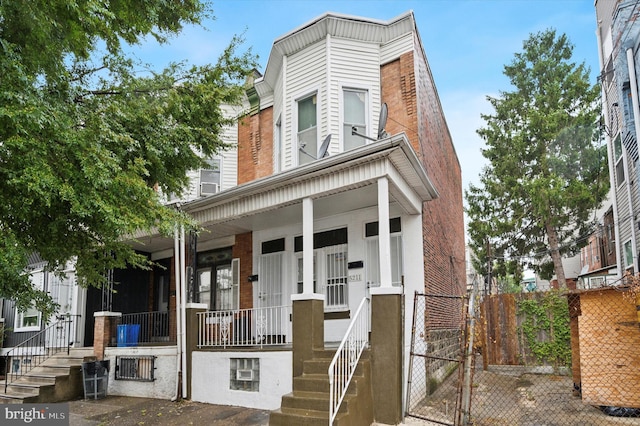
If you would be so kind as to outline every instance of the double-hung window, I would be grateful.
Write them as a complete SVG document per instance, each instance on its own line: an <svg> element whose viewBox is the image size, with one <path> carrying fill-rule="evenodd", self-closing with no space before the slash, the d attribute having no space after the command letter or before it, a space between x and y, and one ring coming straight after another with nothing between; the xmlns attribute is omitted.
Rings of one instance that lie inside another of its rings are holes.
<svg viewBox="0 0 640 426"><path fill-rule="evenodd" d="M615 164L615 171L616 183L619 187L625 180L625 173L623 161L622 149L621 138L619 133L614 140L613 145Z"/></svg>
<svg viewBox="0 0 640 426"><path fill-rule="evenodd" d="M367 135L368 130L366 117L367 115L367 91L358 89L349 89L345 88L343 91L343 124L344 146L345 151L364 145L367 140L361 136L351 134L354 127L360 135Z"/></svg>
<svg viewBox="0 0 640 426"><path fill-rule="evenodd" d="M312 161L316 159L318 150L317 133L317 94L313 95L297 100L297 131L298 153L298 164L304 164Z"/></svg>
<svg viewBox="0 0 640 426"><path fill-rule="evenodd" d="M33 305L22 312L16 310L15 327L14 332L38 331L40 329L41 317L41 313ZM46 273L42 271L30 273L29 278L32 286L38 290L44 290L44 285Z"/></svg>
<svg viewBox="0 0 640 426"><path fill-rule="evenodd" d="M217 193L220 189L220 159L210 159L206 161L209 166L200 170L200 186L199 190L200 196L204 196L211 195Z"/></svg>

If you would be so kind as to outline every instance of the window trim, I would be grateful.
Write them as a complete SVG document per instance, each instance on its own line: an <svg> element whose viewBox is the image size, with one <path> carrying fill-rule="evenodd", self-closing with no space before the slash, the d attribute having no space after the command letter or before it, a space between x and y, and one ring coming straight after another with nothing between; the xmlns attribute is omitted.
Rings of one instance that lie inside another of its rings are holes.
<svg viewBox="0 0 640 426"><path fill-rule="evenodd" d="M633 240L629 239L623 244L623 252L624 256L623 259L625 264L624 267L625 271L627 269L633 268L633 250L632 241ZM627 259L627 245L629 245L629 254L631 255L631 259ZM627 262L630 260L630 263Z"/></svg>
<svg viewBox="0 0 640 426"><path fill-rule="evenodd" d="M320 131L319 130L319 110L318 106L321 102L319 93L321 92L316 87L316 89L304 92L301 95L294 97L292 112L293 118L292 126L294 138L292 146L296 163L299 166L315 160L308 155L309 154L317 158L317 151L320 145L319 138ZM306 150L308 154L304 153L300 148L299 133L300 135L299 124L299 102L310 98L314 96L316 97L315 108L316 119L315 126L316 135L315 146L316 147L315 152L310 152ZM301 162L301 155L305 159L309 160L305 162Z"/></svg>
<svg viewBox="0 0 640 426"><path fill-rule="evenodd" d="M15 310L14 325L14 332L23 332L38 331L41 329L42 319L42 313L36 310L37 313L36 318L36 325L28 326L23 325L24 323L24 317L27 311L21 312L17 309ZM31 271L29 274L29 278L32 284L32 286L39 290L44 290L46 286L47 274L43 269ZM35 275L42 276L39 282L35 281ZM35 306L29 309L35 309Z"/></svg>
<svg viewBox="0 0 640 426"><path fill-rule="evenodd" d="M364 122L365 130L364 134L369 137L372 132L371 105L371 88L366 85L358 84L352 84L342 83L340 86L339 93L341 133L342 133L340 140L341 148L341 152L347 151L345 144L346 139L348 135L345 134L345 117L346 109L344 101L344 96L346 91L359 92L364 92L365 96L364 115ZM362 145L364 145L373 142L362 137L363 141ZM356 148L351 148L348 150L355 149Z"/></svg>

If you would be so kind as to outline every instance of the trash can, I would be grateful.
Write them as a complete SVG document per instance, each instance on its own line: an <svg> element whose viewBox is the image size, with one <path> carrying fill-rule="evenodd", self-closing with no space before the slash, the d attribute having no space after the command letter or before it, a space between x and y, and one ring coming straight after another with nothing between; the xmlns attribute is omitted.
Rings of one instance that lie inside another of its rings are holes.
<svg viewBox="0 0 640 426"><path fill-rule="evenodd" d="M140 328L140 324L127 324L123 325L117 325L117 346L120 347L137 346Z"/></svg>
<svg viewBox="0 0 640 426"><path fill-rule="evenodd" d="M109 360L105 360L101 361L97 361L83 362L82 365L84 392L84 399L100 399L106 397L108 388L109 366Z"/></svg>

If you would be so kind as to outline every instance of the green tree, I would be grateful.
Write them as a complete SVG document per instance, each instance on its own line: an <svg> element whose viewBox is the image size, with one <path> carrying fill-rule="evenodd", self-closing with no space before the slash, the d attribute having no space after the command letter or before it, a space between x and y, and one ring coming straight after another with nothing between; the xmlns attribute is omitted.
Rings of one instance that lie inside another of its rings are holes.
<svg viewBox="0 0 640 426"><path fill-rule="evenodd" d="M532 34L524 43L522 52L516 53L512 62L504 67L504 74L509 78L514 90L501 92L499 97L487 97L494 110L493 114L482 115L486 125L477 131L487 144L482 155L489 160L480 177L480 186L472 185L465 191L471 244L481 260L487 262L484 246L491 241L495 257L514 259L534 255L538 257L534 265L550 258L560 286L566 287L561 255L575 251L577 239L590 231L589 214L600 205L608 190L606 147L601 144L598 124L599 108L599 86L589 83L589 69L583 64L572 63L573 46L564 35L557 35L554 29Z"/></svg>
<svg viewBox="0 0 640 426"><path fill-rule="evenodd" d="M186 171L203 166L200 154L207 156L226 148L220 137L221 129L231 121L222 114L221 105L239 103L245 78L256 64L250 49L239 53L242 39L234 38L215 64L197 67L175 62L163 70L153 72L127 58L123 46L139 44L148 36L162 43L188 25L199 24L210 12L208 6L197 0L171 1L154 0L124 1L106 0L102 1L30 0L0 2L0 209L0 297L13 299L22 310L35 300L38 308L48 313L52 310L51 298L31 287L25 272L30 254L39 253L53 271L70 260L75 260L80 284L101 285L106 270L128 266L149 267L147 259L135 253L125 241L137 232L158 229L171 233L176 224L188 224L188 219L173 208L163 205L158 189L165 193L181 193L187 182Z"/></svg>

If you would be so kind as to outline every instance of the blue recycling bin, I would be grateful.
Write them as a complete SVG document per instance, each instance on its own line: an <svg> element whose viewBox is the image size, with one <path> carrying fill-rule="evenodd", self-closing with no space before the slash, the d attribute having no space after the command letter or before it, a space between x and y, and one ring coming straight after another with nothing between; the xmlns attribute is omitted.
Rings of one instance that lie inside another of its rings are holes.
<svg viewBox="0 0 640 426"><path fill-rule="evenodd" d="M138 346L138 341L140 328L140 324L127 324L123 325L117 325L117 346L121 347Z"/></svg>

